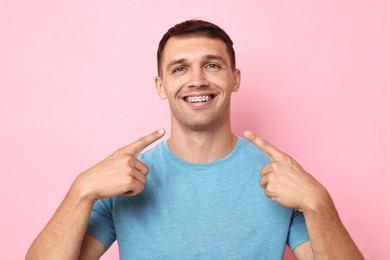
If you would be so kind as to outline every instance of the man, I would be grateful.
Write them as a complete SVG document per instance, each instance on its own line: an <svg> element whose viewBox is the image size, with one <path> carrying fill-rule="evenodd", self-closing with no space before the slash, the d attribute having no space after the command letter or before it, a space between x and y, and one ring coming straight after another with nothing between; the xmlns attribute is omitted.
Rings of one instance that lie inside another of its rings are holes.
<svg viewBox="0 0 390 260"><path fill-rule="evenodd" d="M222 29L206 21L192 20L177 25L170 29L161 40L158 51L158 75L155 80L158 95L169 102L171 114L171 137L154 148L140 155L146 147L163 136L164 130L154 132L117 151L109 157L78 176L56 213L34 242L27 254L27 259L98 259L114 241L118 241L121 259L282 259L286 242L298 259L362 259L362 256L339 219L337 212L326 189L290 157L249 131L245 132L246 139L235 136L231 131L230 114L230 95L240 89L240 72L235 65L235 56L232 41Z"/></svg>

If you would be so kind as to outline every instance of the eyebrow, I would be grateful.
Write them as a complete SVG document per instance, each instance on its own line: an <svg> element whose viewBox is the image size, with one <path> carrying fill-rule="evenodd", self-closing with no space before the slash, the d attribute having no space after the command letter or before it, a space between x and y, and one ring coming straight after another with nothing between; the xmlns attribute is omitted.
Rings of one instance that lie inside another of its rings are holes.
<svg viewBox="0 0 390 260"><path fill-rule="evenodd" d="M182 59L178 59L171 61L172 62L168 63L167 68L169 68L175 65L187 62L188 60L184 58L180 58Z"/></svg>
<svg viewBox="0 0 390 260"><path fill-rule="evenodd" d="M217 55L213 55L209 54L211 55L207 55L203 58L206 60L218 60L224 62L225 62L225 59L221 56Z"/></svg>

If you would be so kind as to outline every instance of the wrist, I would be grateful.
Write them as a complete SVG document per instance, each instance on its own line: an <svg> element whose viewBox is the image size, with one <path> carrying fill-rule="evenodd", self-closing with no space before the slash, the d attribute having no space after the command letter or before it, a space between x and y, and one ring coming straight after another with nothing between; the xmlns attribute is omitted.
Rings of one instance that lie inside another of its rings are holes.
<svg viewBox="0 0 390 260"><path fill-rule="evenodd" d="M302 210L302 212L306 215L312 214L317 215L325 214L330 213L331 215L335 211L335 207L333 203L332 199L329 193L323 185L321 185L317 188L316 192L314 192L310 195L310 199L307 202L305 206Z"/></svg>
<svg viewBox="0 0 390 260"><path fill-rule="evenodd" d="M80 202L94 203L97 199L93 192L93 190L89 187L88 183L85 182L83 177L81 173L75 180L73 183L69 192L69 195Z"/></svg>

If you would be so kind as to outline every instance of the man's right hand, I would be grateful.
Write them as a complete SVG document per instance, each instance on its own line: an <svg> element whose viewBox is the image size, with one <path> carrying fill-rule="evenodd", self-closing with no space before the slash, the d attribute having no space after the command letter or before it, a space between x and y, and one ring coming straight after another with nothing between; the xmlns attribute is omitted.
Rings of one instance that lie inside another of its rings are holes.
<svg viewBox="0 0 390 260"><path fill-rule="evenodd" d="M85 198L93 200L108 198L123 194L129 196L133 196L142 192L146 183L146 176L149 171L148 167L144 163L137 159L137 157L146 147L162 137L166 132L162 129L161 129L141 138L127 146L119 149L110 156L78 176L73 185L73 189L75 189Z"/></svg>
<svg viewBox="0 0 390 260"><path fill-rule="evenodd" d="M149 169L144 163L137 159L137 156L149 145L159 139L164 135L165 131L162 129L139 139L133 143L120 149L107 158L81 174L77 177L68 193L54 215L32 244L25 258L28 259L99 259L106 249L102 243L85 233L91 211L94 204L95 200L112 197L123 194L129 196L135 195L143 191ZM83 243L84 236L86 239Z"/></svg>

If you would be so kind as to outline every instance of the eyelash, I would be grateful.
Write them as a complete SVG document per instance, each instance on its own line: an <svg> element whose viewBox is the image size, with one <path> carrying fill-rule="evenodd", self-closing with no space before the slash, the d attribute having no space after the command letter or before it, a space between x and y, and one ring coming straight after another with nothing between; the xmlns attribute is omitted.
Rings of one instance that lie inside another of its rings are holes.
<svg viewBox="0 0 390 260"><path fill-rule="evenodd" d="M219 64L215 63L210 63L205 66L205 67L211 69L219 69L222 67ZM186 66L178 66L173 69L173 73L177 73L182 72L187 69L184 67Z"/></svg>
<svg viewBox="0 0 390 260"><path fill-rule="evenodd" d="M174 67L173 73L180 72L181 72L185 69L184 66L180 66L175 68Z"/></svg>
<svg viewBox="0 0 390 260"><path fill-rule="evenodd" d="M221 67L221 66L215 63L209 63L211 64L207 64L206 67L208 67L213 66L210 68L215 69L220 69Z"/></svg>

